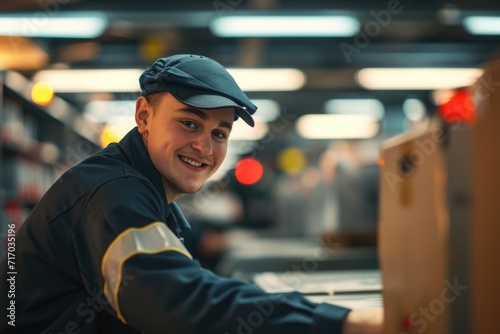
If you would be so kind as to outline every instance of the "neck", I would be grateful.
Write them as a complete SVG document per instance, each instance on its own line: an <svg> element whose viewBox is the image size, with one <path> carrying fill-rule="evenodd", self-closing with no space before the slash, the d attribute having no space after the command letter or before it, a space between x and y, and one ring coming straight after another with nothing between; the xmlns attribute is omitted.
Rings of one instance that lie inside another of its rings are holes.
<svg viewBox="0 0 500 334"><path fill-rule="evenodd" d="M177 189L172 189L171 185L164 179L163 180L163 185L165 192L167 203L169 203L173 202L179 198L182 194L181 192L176 190Z"/></svg>

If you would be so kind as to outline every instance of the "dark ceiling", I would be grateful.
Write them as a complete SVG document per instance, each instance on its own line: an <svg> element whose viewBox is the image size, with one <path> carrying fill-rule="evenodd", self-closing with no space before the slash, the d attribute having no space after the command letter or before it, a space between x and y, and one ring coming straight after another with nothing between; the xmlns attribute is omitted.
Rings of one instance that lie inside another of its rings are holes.
<svg viewBox="0 0 500 334"><path fill-rule="evenodd" d="M61 12L88 10L104 11L109 16L110 26L102 36L91 40L61 39L38 39L37 43L49 53L51 64L67 63L74 68L101 68L146 67L152 62L154 57L177 53L203 54L217 60L226 66L263 67L292 67L304 70L308 78L306 86L302 90L293 92L249 92L251 98L274 98L291 113L298 115L303 113L320 112L324 102L332 97L370 96L379 98L387 105L398 106L410 93L428 100L429 91L368 91L359 87L354 80L354 71L366 67L480 67L498 51L499 36L473 36L466 32L460 23L462 16L468 13L500 14L500 1L472 0L458 1L402 0L398 3L402 11L391 16L387 24L379 25L379 30L363 39L362 34L376 21L375 14L386 10L393 1L342 1L310 0L306 1L242 0L130 1L94 0L17 0L0 2L0 12L15 11L39 12L54 16ZM243 14L262 11L282 13L304 13L319 14L329 12L348 11L360 19L362 33L355 37L343 38L225 38L215 37L208 28L208 23L212 18L223 15L239 13ZM65 96L76 104L86 100L89 96ZM348 56L342 51L341 46L348 44L357 50ZM156 48L145 53L145 48L152 45Z"/></svg>

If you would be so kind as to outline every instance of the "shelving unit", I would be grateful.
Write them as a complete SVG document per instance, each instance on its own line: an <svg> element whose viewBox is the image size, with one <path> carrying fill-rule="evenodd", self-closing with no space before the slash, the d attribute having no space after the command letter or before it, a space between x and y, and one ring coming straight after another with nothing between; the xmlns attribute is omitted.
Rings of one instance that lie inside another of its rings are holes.
<svg viewBox="0 0 500 334"><path fill-rule="evenodd" d="M89 155L99 149L98 142L100 127L86 121L76 109L64 100L56 96L49 106L43 107L31 102L31 90L33 83L17 72L0 72L0 258L5 254L5 236L8 224L15 224L17 230L42 196L63 172Z"/></svg>

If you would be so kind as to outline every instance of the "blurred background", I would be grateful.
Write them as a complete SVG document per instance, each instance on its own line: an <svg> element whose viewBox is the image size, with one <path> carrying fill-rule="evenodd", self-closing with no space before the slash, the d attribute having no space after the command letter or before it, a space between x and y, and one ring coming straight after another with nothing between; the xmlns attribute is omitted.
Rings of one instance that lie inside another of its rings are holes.
<svg viewBox="0 0 500 334"><path fill-rule="evenodd" d="M228 68L242 88L259 108L256 115L257 125L253 130L238 120L231 136L228 155L222 168L197 194L182 197L178 202L193 225L193 233L186 237L187 244L205 266L229 273L230 265L223 268L219 262L225 255L253 242L250 253L306 253L318 247L318 239L337 249L373 249L376 245L379 170L378 155L383 141L407 130L425 126L456 89L469 86L481 75L484 64L499 53L500 2L489 0L440 1L420 0L359 1L195 0L184 1L44 0L5 1L0 2L0 59L1 103L0 182L1 232L5 234L7 223L14 223L18 228L47 188L67 169L111 142L117 141L134 126L135 99L139 96L139 75L156 59L178 53L200 54L213 58Z"/></svg>

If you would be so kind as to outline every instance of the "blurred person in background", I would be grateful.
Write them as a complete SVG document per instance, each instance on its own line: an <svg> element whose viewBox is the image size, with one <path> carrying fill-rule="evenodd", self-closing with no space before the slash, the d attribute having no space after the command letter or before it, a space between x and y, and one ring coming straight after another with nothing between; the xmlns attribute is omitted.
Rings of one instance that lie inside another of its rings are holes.
<svg viewBox="0 0 500 334"><path fill-rule="evenodd" d="M378 200L379 167L377 163L377 154L379 150L375 141L352 140L336 140L331 143L320 159L321 163L322 179L320 183L316 199L320 214L315 219L324 221L322 233L323 238L341 248L364 247L377 247Z"/></svg>
<svg viewBox="0 0 500 334"><path fill-rule="evenodd" d="M256 108L222 65L206 57L195 55L174 55L157 61L140 76L142 95L137 99L135 117L137 125L118 143L112 144L69 170L50 188L16 234L16 288L14 320L3 316L0 325L1 333L238 333L382 333L382 309L366 310L352 310L334 305L313 303L299 293L269 294L252 284L234 279L221 277L201 267L187 250L179 236L190 227L175 201L182 195L199 191L207 179L217 171L225 157L233 120L240 118L253 127L252 115ZM0 270L1 287L0 302L5 311L7 304L9 270L5 257Z"/></svg>

